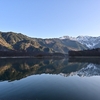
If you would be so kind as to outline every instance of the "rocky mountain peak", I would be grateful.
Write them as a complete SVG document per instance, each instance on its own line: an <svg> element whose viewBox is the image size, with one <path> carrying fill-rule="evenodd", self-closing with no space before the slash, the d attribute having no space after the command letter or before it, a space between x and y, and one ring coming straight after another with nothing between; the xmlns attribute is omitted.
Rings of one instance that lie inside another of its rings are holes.
<svg viewBox="0 0 100 100"><path fill-rule="evenodd" d="M67 39L76 41L86 46L91 49L96 48L100 48L100 36L96 37L90 36L80 36L74 37L66 36L62 36L64 37L60 37L60 39Z"/></svg>

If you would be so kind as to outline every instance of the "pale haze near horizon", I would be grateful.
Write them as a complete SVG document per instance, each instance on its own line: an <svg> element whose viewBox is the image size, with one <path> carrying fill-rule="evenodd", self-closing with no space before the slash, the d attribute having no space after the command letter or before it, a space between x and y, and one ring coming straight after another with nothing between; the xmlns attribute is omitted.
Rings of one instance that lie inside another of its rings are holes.
<svg viewBox="0 0 100 100"><path fill-rule="evenodd" d="M31 37L44 38L53 38L65 36L69 36L76 37L80 35L83 36L85 35L90 36L100 36L100 0L0 0L0 31L7 32L11 31L14 32L21 33Z"/></svg>

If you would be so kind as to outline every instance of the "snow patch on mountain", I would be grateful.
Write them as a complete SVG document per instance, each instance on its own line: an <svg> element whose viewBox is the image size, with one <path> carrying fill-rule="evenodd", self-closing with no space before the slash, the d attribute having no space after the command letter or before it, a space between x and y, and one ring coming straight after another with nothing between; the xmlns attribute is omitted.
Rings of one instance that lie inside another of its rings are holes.
<svg viewBox="0 0 100 100"><path fill-rule="evenodd" d="M66 36L62 36L64 37L60 37L60 39L67 39L72 40L76 40L76 38L74 37Z"/></svg>
<svg viewBox="0 0 100 100"><path fill-rule="evenodd" d="M76 41L80 42L81 44L85 45L89 48L91 49L96 47L95 46L98 44L99 41L97 41L98 37L85 36L81 37L82 36L78 36L76 39Z"/></svg>
<svg viewBox="0 0 100 100"><path fill-rule="evenodd" d="M91 49L96 48L100 48L100 35L99 37L85 36L72 37L68 36L62 36L64 37L60 37L60 39L67 39L75 41L77 41L82 44L87 46L87 47Z"/></svg>

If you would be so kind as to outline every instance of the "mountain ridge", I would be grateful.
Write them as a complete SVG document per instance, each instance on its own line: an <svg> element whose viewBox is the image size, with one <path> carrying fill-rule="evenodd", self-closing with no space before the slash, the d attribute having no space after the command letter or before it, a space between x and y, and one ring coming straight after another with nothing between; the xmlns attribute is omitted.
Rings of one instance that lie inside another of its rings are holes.
<svg viewBox="0 0 100 100"><path fill-rule="evenodd" d="M21 33L9 32L0 32L0 41L2 41L4 42L0 44L1 45L0 50L1 52L2 50L5 51L3 50L7 51L11 50L24 51L22 50L29 52L34 52L39 51L37 52L41 51L39 52L55 53L53 52L66 53L64 54L68 53L69 50L75 50L75 51L87 49L87 47L86 46L82 44L77 41L72 40L68 39L64 39L54 38L47 39L37 38L29 37ZM5 49L2 49L3 48Z"/></svg>

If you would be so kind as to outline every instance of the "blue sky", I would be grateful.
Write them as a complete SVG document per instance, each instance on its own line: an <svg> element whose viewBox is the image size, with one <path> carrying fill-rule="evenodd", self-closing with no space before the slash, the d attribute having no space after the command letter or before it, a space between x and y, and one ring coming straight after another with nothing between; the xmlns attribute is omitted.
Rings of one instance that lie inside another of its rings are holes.
<svg viewBox="0 0 100 100"><path fill-rule="evenodd" d="M67 35L71 36L86 35L96 36L100 36L100 0L0 0L0 31L5 31L3 32L11 31L15 32L22 33L28 36L42 38L46 38L59 37Z"/></svg>

